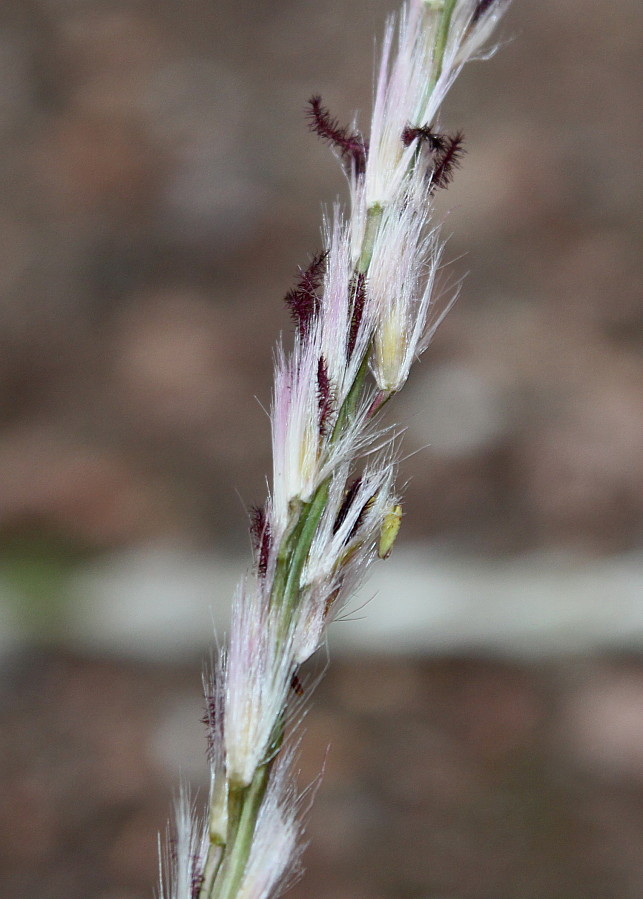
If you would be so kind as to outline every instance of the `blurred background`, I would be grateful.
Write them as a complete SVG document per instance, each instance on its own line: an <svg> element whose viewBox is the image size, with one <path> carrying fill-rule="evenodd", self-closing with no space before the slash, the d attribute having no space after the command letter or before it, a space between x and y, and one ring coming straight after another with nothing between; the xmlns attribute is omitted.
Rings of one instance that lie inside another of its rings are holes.
<svg viewBox="0 0 643 899"><path fill-rule="evenodd" d="M0 12L0 588L1 742L0 893L46 899L141 899L154 893L157 831L163 830L181 773L203 792L206 781L199 668L212 642L212 624L223 632L233 586L249 559L245 508L263 499L270 464L268 419L273 343L291 327L281 299L320 242L320 208L346 192L333 154L306 131L304 104L316 92L340 119L368 125L375 39L395 5L387 0L280 0L271 4L211 0L4 0ZM307 877L290 895L320 899L628 899L643 896L643 616L640 238L640 89L643 13L639 0L608 4L515 1L500 30L501 48L493 60L468 66L445 104L442 125L465 131L467 155L452 187L439 198L454 279L466 275L461 296L392 412L407 429L402 480L407 483L404 527L390 561L377 566L351 617L331 628L331 666L308 715L301 765L304 785L326 768L308 824Z"/></svg>

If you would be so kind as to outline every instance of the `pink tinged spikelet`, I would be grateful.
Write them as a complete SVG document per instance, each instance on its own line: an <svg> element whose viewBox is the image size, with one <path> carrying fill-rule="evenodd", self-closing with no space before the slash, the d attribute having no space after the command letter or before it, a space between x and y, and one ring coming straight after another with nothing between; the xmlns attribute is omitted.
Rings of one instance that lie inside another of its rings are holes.
<svg viewBox="0 0 643 899"><path fill-rule="evenodd" d="M392 16L388 21L382 50L372 118L369 151L365 175L365 201L367 206L385 205L399 195L405 178L414 158L414 148L403 144L401 136L408 123L421 124L427 120L422 114L421 103L430 74L430 36L422 26L423 16L421 4L413 3L401 15L398 39L398 54L392 52L395 30L395 20Z"/></svg>
<svg viewBox="0 0 643 899"><path fill-rule="evenodd" d="M348 285L353 270L346 224L343 220L341 210L337 204L333 210L332 220L324 220L324 239L329 249L326 262L326 270L323 291L324 314L320 339L329 377L337 392L338 402L342 402L349 385L350 376L347 372L347 349L348 329L351 316L350 299Z"/></svg>
<svg viewBox="0 0 643 899"><path fill-rule="evenodd" d="M389 449L377 454L358 479L346 490L346 471L334 482L330 492L328 504L313 542L309 559L302 574L302 585L323 587L333 582L337 573L345 578L350 563L359 569L360 576L365 575L381 520L392 499L394 479L397 466L393 449Z"/></svg>
<svg viewBox="0 0 643 899"><path fill-rule="evenodd" d="M405 191L404 182L414 160L415 146L404 141L403 136L408 128L431 128L448 91L463 66L484 48L496 24L508 5L509 0L497 0L493 3L481 3L477 0L464 0L455 4L443 52L439 59L434 55L440 15L423 0L412 0L403 8L398 29L397 53L392 52L396 20L389 19L383 45L377 82L365 179L365 203L368 208L389 203Z"/></svg>
<svg viewBox="0 0 643 899"><path fill-rule="evenodd" d="M208 828L210 842L223 846L227 838L228 818L227 806L228 800L228 786L225 768L225 747L224 726L225 704L225 654L222 653L212 675L204 674L203 684L206 708L203 720L207 729L207 751L210 773Z"/></svg>
<svg viewBox="0 0 643 899"><path fill-rule="evenodd" d="M225 670L226 693L225 698L225 756L227 776L230 784L239 787L249 785L257 768L269 759L274 729L285 706L293 670L289 648L290 638L281 634L278 613L270 607L258 583L248 579L238 588L235 600L229 649Z"/></svg>
<svg viewBox="0 0 643 899"><path fill-rule="evenodd" d="M269 899L282 893L300 876L300 859L302 848L299 843L301 826L298 820L299 804L292 782L293 751L285 750L271 772L267 790L257 820L251 849L244 875L235 899Z"/></svg>
<svg viewBox="0 0 643 899"><path fill-rule="evenodd" d="M321 304L320 288L322 284L327 253L323 252L314 257L305 271L301 272L299 280L295 288L291 289L285 297L285 301L297 326L300 339L304 340L319 313Z"/></svg>
<svg viewBox="0 0 643 899"><path fill-rule="evenodd" d="M427 323L440 250L435 231L427 231L428 222L426 206L417 210L409 203L403 206L390 206L385 211L375 246L373 261L369 270L369 285L377 311L378 323L375 333L374 350L371 362L373 373L379 388L388 393L398 391L407 379L412 362L426 347L430 335L427 331Z"/></svg>
<svg viewBox="0 0 643 899"><path fill-rule="evenodd" d="M313 323L296 336L295 345L289 358L280 348L277 352L274 395L271 419L273 451L272 539L277 543L286 530L294 507L298 503L308 502L317 488L343 459L356 457L373 438L365 429L368 403L364 400L342 430L332 441L326 439L333 429L336 413L345 401L369 348L377 319L363 277L356 277L350 263L350 244L347 229L336 209L333 225L328 229L330 242L320 310Z"/></svg>
<svg viewBox="0 0 643 899"><path fill-rule="evenodd" d="M364 279L356 279L352 252L350 228L343 219L340 209L335 206L332 222L325 224L325 233L329 248L326 276L324 284L324 312L321 322L321 341L330 379L336 394L337 406L341 406L356 377L371 340L373 327L373 318L368 316L367 301Z"/></svg>
<svg viewBox="0 0 643 899"><path fill-rule="evenodd" d="M272 416L273 468L273 511L278 538L285 532L292 509L291 503L297 500L305 502L309 500L320 480L320 447L318 390L317 381L320 352L318 327L303 342L297 341L291 357L287 359L282 350L278 350L277 356Z"/></svg>
<svg viewBox="0 0 643 899"><path fill-rule="evenodd" d="M176 802L173 832L168 837L166 848L160 859L160 899L197 899L202 881L202 870L207 847L207 831L202 820L197 817L187 788L182 785Z"/></svg>
<svg viewBox="0 0 643 899"><path fill-rule="evenodd" d="M373 561L380 527L387 509L394 503L393 488L396 466L394 456L390 452L381 454L347 490L345 486L349 468L340 469L331 486L328 503L312 545L310 555L301 577L302 600L293 646L296 661L301 664L317 650L323 641L329 618L334 617L365 578L369 565Z"/></svg>
<svg viewBox="0 0 643 899"><path fill-rule="evenodd" d="M350 201L350 215L348 224L349 234L351 271L355 271L361 255L364 241L368 211L366 200L365 181L364 177L351 177L349 181Z"/></svg>

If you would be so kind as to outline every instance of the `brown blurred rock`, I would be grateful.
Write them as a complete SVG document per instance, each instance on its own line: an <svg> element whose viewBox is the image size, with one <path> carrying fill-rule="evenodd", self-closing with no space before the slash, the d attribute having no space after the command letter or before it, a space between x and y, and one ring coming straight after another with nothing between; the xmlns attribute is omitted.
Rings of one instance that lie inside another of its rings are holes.
<svg viewBox="0 0 643 899"><path fill-rule="evenodd" d="M643 780L643 717L640 712L643 707L643 676L638 667L634 665L615 668L606 667L593 669L576 686L570 686L561 718L560 729L568 749L582 765L586 766L598 776L611 780L631 780L640 785Z"/></svg>
<svg viewBox="0 0 643 899"><path fill-rule="evenodd" d="M329 899L339 897L457 896L466 899L541 899L546 896L634 899L643 887L639 848L643 829L640 788L640 723L641 665L637 659L580 659L540 667L469 659L422 661L371 658L333 663L306 719L301 765L302 786L315 781L324 763L326 769L307 819L306 877L289 895ZM17 657L6 669L1 696L3 804L0 817L0 889L4 895L38 895L48 899L124 896L133 899L149 895L157 879L156 833L163 830L177 782L178 741L185 756L204 759L205 739L198 718L199 671L191 666L145 665L36 654ZM176 714L179 697L188 697L193 721ZM175 750L169 754L158 751L160 734Z"/></svg>
<svg viewBox="0 0 643 899"><path fill-rule="evenodd" d="M56 535L66 537L82 546L102 547L121 544L171 530L171 508L161 486L143 472L137 471L120 452L68 440L54 428L24 427L5 434L0 444L0 465L6 479L0 501L0 528L15 534L23 529L41 534L49 529Z"/></svg>

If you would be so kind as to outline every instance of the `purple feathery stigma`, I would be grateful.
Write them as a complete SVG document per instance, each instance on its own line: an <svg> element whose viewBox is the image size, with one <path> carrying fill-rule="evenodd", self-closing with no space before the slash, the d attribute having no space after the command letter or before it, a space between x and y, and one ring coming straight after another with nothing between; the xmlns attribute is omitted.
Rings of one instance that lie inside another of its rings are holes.
<svg viewBox="0 0 643 899"><path fill-rule="evenodd" d="M318 361L317 376L317 392L319 412L319 429L322 436L327 433L329 422L333 409L333 400L330 381L328 374L327 365L323 356L320 356Z"/></svg>
<svg viewBox="0 0 643 899"><path fill-rule="evenodd" d="M262 577L266 574L271 547L271 530L263 508L255 506L250 511L251 524L250 525L250 531L257 560L257 568L259 573Z"/></svg>
<svg viewBox="0 0 643 899"><path fill-rule="evenodd" d="M358 476L345 491L344 497L333 526L333 534L337 533L347 516L348 512L356 497L362 483L362 479Z"/></svg>
<svg viewBox="0 0 643 899"><path fill-rule="evenodd" d="M349 286L352 302L352 314L350 324L348 342L348 355L351 356L354 351L363 315L366 297L365 282L365 275L361 272L352 277Z"/></svg>
<svg viewBox="0 0 643 899"><path fill-rule="evenodd" d="M356 174L363 174L366 166L367 146L361 134L356 131L350 131L347 126L340 126L337 119L332 118L328 109L322 105L322 99L318 94L309 99L307 112L310 130L334 146L339 152L344 161L354 163Z"/></svg>
<svg viewBox="0 0 643 899"><path fill-rule="evenodd" d="M452 135L444 135L444 146L439 155L432 173L431 180L431 190L446 188L451 182L455 171L459 166L465 151L463 146L464 134L460 131Z"/></svg>
<svg viewBox="0 0 643 899"><path fill-rule="evenodd" d="M319 292L323 282L327 252L322 252L314 257L307 269L302 272L296 287L290 290L286 296L285 301L298 328L299 335L303 340L307 335L312 321L318 313L321 303Z"/></svg>
<svg viewBox="0 0 643 899"><path fill-rule="evenodd" d="M419 142L427 145L432 152L443 152L446 148L446 136L437 132L433 132L429 126L419 126L415 127L407 124L402 133L402 142L407 148L416 138Z"/></svg>
<svg viewBox="0 0 643 899"><path fill-rule="evenodd" d="M476 23L490 8L497 0L478 0L478 2L472 16L472 23Z"/></svg>

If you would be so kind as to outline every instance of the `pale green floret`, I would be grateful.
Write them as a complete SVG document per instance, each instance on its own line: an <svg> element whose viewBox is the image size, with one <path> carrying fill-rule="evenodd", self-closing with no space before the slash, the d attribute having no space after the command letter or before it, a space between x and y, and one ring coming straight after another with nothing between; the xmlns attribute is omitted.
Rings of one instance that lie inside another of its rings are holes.
<svg viewBox="0 0 643 899"><path fill-rule="evenodd" d="M378 548L378 555L380 559L387 559L390 555L401 525L402 513L402 505L396 504L392 508L384 517L381 527Z"/></svg>

